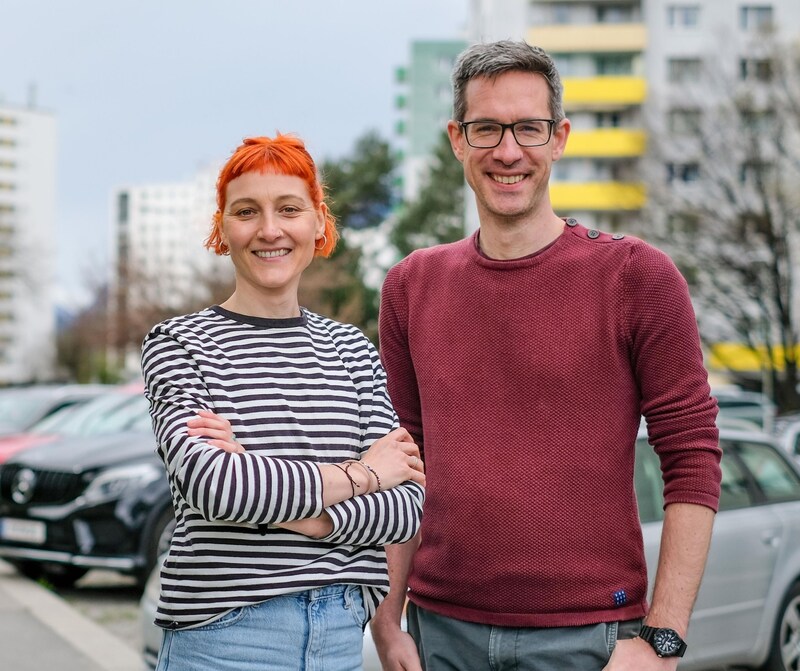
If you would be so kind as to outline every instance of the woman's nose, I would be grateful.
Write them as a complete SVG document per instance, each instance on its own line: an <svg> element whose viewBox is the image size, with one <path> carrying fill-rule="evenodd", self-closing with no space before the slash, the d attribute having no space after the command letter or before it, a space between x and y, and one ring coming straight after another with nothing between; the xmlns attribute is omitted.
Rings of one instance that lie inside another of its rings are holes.
<svg viewBox="0 0 800 671"><path fill-rule="evenodd" d="M266 240L271 241L280 238L283 233L281 229L277 218L269 214L265 214L262 218L261 225L259 228L259 235Z"/></svg>

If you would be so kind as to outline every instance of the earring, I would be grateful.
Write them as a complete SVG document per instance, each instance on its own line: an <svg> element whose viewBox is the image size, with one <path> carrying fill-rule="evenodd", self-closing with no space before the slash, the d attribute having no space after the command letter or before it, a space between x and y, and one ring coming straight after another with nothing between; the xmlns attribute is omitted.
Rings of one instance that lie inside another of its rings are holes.
<svg viewBox="0 0 800 671"><path fill-rule="evenodd" d="M325 234L323 232L323 235L321 239L322 241L322 245L318 247L316 243L319 239L316 240L314 246L317 251L319 251L325 248L327 244L327 238Z"/></svg>
<svg viewBox="0 0 800 671"><path fill-rule="evenodd" d="M230 255L230 249L226 242L220 242L220 251L221 255L225 255L226 256Z"/></svg>

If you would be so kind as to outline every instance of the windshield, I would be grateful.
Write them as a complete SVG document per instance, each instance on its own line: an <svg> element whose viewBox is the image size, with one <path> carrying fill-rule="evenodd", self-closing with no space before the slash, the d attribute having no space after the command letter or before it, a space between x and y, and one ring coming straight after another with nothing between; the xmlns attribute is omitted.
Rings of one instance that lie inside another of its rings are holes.
<svg viewBox="0 0 800 671"><path fill-rule="evenodd" d="M26 429L54 405L56 405L52 391L48 389L18 389L4 391L0 396L0 424L5 429L22 431Z"/></svg>
<svg viewBox="0 0 800 671"><path fill-rule="evenodd" d="M78 407L70 408L68 412L59 412L40 421L31 429L37 433L53 433L72 436L93 435L134 429L139 429L145 420L149 426L148 402L141 393L132 394L126 393L110 393Z"/></svg>

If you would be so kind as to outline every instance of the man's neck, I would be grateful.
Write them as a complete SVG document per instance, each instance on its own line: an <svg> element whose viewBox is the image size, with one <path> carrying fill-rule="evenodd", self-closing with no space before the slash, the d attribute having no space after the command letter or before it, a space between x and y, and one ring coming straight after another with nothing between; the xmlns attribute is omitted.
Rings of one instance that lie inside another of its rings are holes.
<svg viewBox="0 0 800 671"><path fill-rule="evenodd" d="M564 227L564 221L554 214L543 221L492 223L481 224L479 241L481 250L487 257L498 260L507 260L521 258L535 253L548 246L562 234Z"/></svg>

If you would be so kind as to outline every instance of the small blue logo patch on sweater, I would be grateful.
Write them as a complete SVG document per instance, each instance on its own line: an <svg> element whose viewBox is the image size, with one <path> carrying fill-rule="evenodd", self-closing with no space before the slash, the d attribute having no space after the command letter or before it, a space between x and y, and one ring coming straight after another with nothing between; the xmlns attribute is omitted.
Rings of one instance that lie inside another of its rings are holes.
<svg viewBox="0 0 800 671"><path fill-rule="evenodd" d="M613 593L613 598L615 606L619 607L627 603L627 596L625 590L618 590Z"/></svg>

